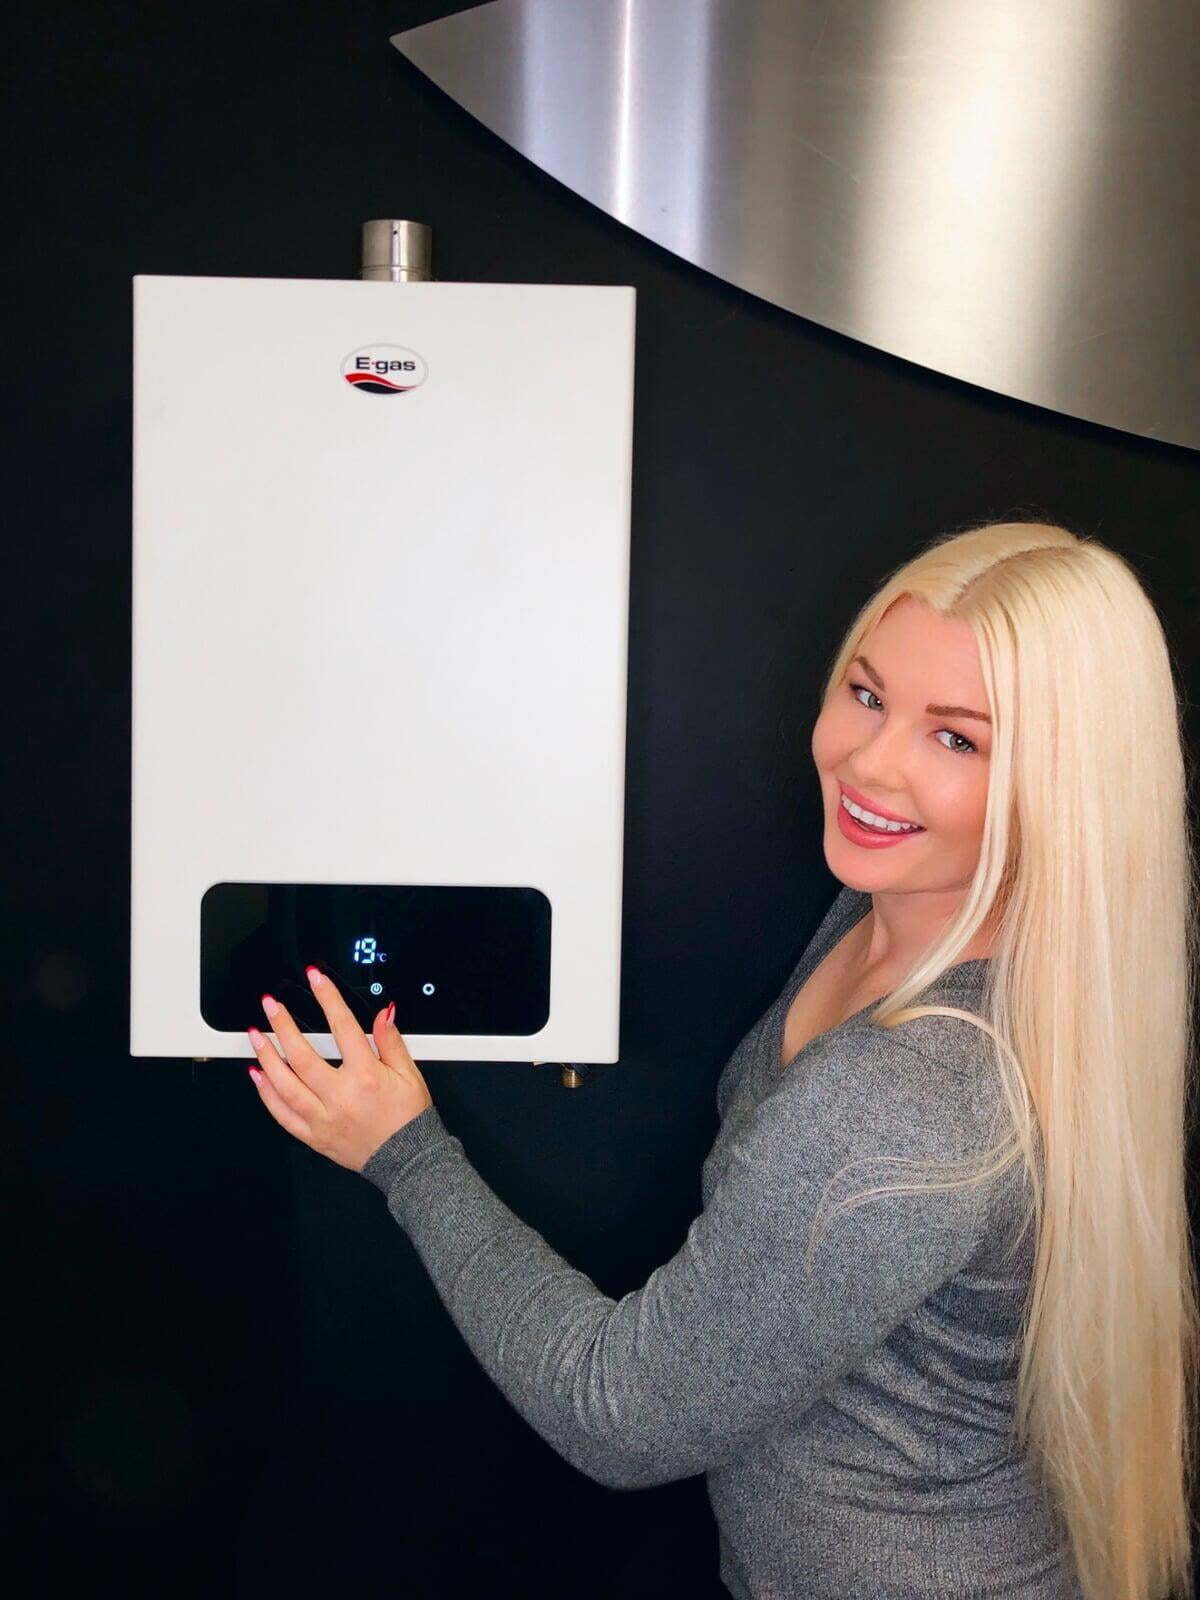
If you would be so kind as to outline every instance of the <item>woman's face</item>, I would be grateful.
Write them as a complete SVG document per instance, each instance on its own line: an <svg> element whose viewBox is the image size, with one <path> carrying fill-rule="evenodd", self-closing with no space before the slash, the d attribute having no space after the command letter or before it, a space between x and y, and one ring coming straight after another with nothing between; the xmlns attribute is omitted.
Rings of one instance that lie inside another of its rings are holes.
<svg viewBox="0 0 1200 1600"><path fill-rule="evenodd" d="M811 745L825 804L824 850L830 870L845 883L865 891L954 890L968 887L978 863L986 807L991 725L965 713L989 711L975 641L967 623L946 618L907 595L894 603L862 644L815 724ZM862 808L920 824L921 831L906 835L863 833L844 809L843 784ZM881 847L874 840L899 840Z"/></svg>

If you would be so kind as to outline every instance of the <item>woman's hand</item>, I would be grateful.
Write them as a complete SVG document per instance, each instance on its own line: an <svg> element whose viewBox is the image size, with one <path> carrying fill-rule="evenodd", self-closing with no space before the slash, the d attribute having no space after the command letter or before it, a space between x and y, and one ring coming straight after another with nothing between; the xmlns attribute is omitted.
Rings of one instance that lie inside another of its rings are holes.
<svg viewBox="0 0 1200 1600"><path fill-rule="evenodd" d="M374 1049L331 980L312 966L306 972L341 1052L342 1066L337 1069L318 1055L283 1006L266 994L262 1001L279 1045L252 1028L247 1030L261 1069L249 1068L269 1112L280 1125L312 1149L356 1173L393 1133L433 1104L429 1089L393 1022L383 1020L391 1008L381 1009L373 1024Z"/></svg>

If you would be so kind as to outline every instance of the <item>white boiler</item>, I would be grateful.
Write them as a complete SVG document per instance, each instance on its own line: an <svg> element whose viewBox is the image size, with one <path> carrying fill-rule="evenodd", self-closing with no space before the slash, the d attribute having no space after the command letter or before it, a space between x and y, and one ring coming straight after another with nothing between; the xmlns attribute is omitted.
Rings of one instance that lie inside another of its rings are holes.
<svg viewBox="0 0 1200 1600"><path fill-rule="evenodd" d="M416 1060L613 1062L618 1060L635 292L625 285L134 276L131 1054L146 1057L251 1057L247 1026L268 1029L259 996L281 998L322 1055L339 1057L303 971L312 962L333 978L364 1028L393 999L396 1023Z"/></svg>

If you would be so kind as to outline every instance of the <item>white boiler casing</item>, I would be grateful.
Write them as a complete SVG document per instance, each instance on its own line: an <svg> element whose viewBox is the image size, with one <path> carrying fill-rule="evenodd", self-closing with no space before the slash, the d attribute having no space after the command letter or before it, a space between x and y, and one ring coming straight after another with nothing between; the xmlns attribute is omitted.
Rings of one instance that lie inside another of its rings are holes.
<svg viewBox="0 0 1200 1600"><path fill-rule="evenodd" d="M132 828L130 1053L140 1057L251 1057L247 1026L270 1030L258 996L276 993L323 1056L341 1055L303 975L309 961L331 975L365 1027L388 1000L414 1059L605 1062L618 1060L635 294L629 286L336 281L135 275L134 280Z"/></svg>

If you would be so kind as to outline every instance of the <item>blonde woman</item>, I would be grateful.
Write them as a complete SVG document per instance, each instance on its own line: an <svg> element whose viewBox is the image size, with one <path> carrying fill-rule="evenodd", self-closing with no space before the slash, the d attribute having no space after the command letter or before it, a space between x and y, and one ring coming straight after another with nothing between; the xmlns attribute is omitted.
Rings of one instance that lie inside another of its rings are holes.
<svg viewBox="0 0 1200 1600"><path fill-rule="evenodd" d="M737 1600L943 1600L975 1596L1147 1600L1190 1595L1199 1316L1184 1172L1197 934L1185 756L1168 649L1156 613L1128 565L1110 549L1055 526L1004 523L941 538L892 575L851 623L826 680L811 745L824 806L824 856L843 886L778 997L725 1064L716 1095L722 1124L703 1171L704 1208L677 1254L619 1302L606 1297L493 1194L444 1125L398 1031L381 1013L369 1042L330 981L312 977L344 1061L338 1072L318 1057L281 1007L270 1014L280 1046L258 1042L260 1095L282 1127L379 1187L479 1362L532 1427L585 1475L625 1490L704 1473L719 1532L722 1581Z"/></svg>

